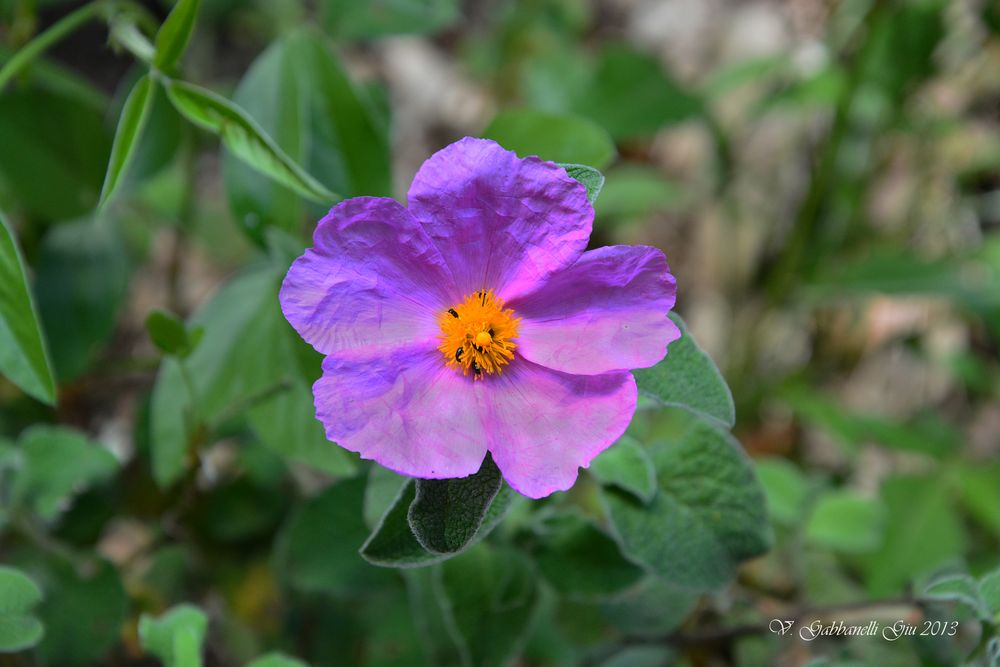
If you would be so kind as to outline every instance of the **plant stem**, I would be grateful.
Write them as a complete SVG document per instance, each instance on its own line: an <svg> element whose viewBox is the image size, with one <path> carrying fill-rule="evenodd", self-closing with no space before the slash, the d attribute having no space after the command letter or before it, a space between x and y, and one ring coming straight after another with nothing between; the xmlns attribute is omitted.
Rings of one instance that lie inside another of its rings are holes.
<svg viewBox="0 0 1000 667"><path fill-rule="evenodd" d="M813 170L808 191L796 218L786 247L775 263L767 281L768 296L772 303L781 301L787 294L811 244L834 178L842 142L848 129L850 112L864 76L864 67L873 44L872 33L878 19L888 5L887 0L875 0L861 24L862 42L855 50L848 67L848 79L836 102L831 128L822 149L820 157Z"/></svg>
<svg viewBox="0 0 1000 667"><path fill-rule="evenodd" d="M0 69L0 93L6 85L6 83L46 50L91 19L100 14L101 10L105 8L105 3L99 0L83 6L67 15L54 24L27 44L12 56L10 60Z"/></svg>

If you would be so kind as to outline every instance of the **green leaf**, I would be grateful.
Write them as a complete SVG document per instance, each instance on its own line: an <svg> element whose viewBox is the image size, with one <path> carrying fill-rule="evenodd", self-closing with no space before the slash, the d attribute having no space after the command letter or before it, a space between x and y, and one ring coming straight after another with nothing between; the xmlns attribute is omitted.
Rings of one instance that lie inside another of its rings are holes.
<svg viewBox="0 0 1000 667"><path fill-rule="evenodd" d="M321 0L320 8L324 26L337 36L347 38L359 38L376 37L399 34L434 33L454 23L460 18L459 3L455 0L358 0L347 2L340 0Z"/></svg>
<svg viewBox="0 0 1000 667"><path fill-rule="evenodd" d="M415 498L408 511L407 517L409 525L418 542L428 551L439 554L451 554L464 549L477 534L489 508L503 486L503 478L491 456L487 455L477 473L464 478L433 480L415 479Z"/></svg>
<svg viewBox="0 0 1000 667"><path fill-rule="evenodd" d="M40 621L31 613L42 599L41 591L33 581L18 570L0 565L0 654L17 652L32 647L40 641L44 633L44 629Z"/></svg>
<svg viewBox="0 0 1000 667"><path fill-rule="evenodd" d="M391 166L387 136L377 121L364 91L355 86L323 40L310 31L298 31L275 42L257 58L235 91L234 99L275 141L285 153L331 190L347 196L387 196L391 194ZM250 237L260 243L268 226L276 226L301 235L307 212L310 224L327 210L314 206L306 207L298 194L278 183L269 181L227 151L223 157L223 175L231 207L238 223Z"/></svg>
<svg viewBox="0 0 1000 667"><path fill-rule="evenodd" d="M362 592L383 578L384 573L370 566L359 556L358 551L368 532L362 518L362 511L365 481L362 477L335 483L318 496L306 502L293 514L279 536L275 553L278 569L291 585L302 591L335 593Z"/></svg>
<svg viewBox="0 0 1000 667"><path fill-rule="evenodd" d="M284 271L271 265L254 268L230 282L193 317L191 327L204 327L204 337L186 360L168 359L163 362L153 392L151 421L153 471L157 483L164 487L176 481L184 471L194 439L204 437L204 426L245 414L263 444L289 458L302 461L334 474L350 474L355 465L349 453L326 440L322 426L315 420L309 383L315 378L304 375L301 362L305 353L311 371L319 372L319 361L283 319L276 294Z"/></svg>
<svg viewBox="0 0 1000 667"><path fill-rule="evenodd" d="M33 299L28 287L25 264L12 229L4 215L0 211L0 374L8 378L30 395L48 404L55 404L56 388L43 334Z"/></svg>
<svg viewBox="0 0 1000 667"><path fill-rule="evenodd" d="M768 458L755 460L756 471L765 492L769 511L774 520L785 525L795 525L801 520L805 511L809 493L809 485L801 470L788 460L780 458Z"/></svg>
<svg viewBox="0 0 1000 667"><path fill-rule="evenodd" d="M977 582L967 574L952 574L934 579L925 586L919 597L923 599L945 601L954 601L965 605L979 617L989 620L988 608L980 592Z"/></svg>
<svg viewBox="0 0 1000 667"><path fill-rule="evenodd" d="M49 221L70 219L90 212L97 203L111 147L111 138L104 122L104 109L85 104L68 95L34 89L4 91L0 108L0 179L12 195L12 203L4 206L13 211L14 204L34 215Z"/></svg>
<svg viewBox="0 0 1000 667"><path fill-rule="evenodd" d="M355 473L357 457L327 439L321 423L316 419L313 394L308 383L299 378L290 377L291 385L267 400L256 405L248 410L247 415L250 424L264 446L289 460L304 464L332 476L349 476ZM297 345L296 341L291 342L292 347Z"/></svg>
<svg viewBox="0 0 1000 667"><path fill-rule="evenodd" d="M576 105L577 112L597 122L616 140L652 135L663 126L682 122L698 116L703 112L703 104L699 97L686 90L664 72L659 62L652 56L632 50L624 46L615 45L607 48L601 55L592 84ZM590 165L595 162L580 160Z"/></svg>
<svg viewBox="0 0 1000 667"><path fill-rule="evenodd" d="M679 628L699 601L701 595L670 584L650 575L642 584L611 600L601 603L600 609L602 614L611 624L631 636L660 638Z"/></svg>
<svg viewBox="0 0 1000 667"><path fill-rule="evenodd" d="M886 528L883 544L877 551L865 555L863 559L869 593L874 596L885 596L897 593L917 577L928 573L963 551L965 540L965 532L950 497L947 480L938 475L929 477L899 476L890 478L883 483L881 495L891 518Z"/></svg>
<svg viewBox="0 0 1000 667"><path fill-rule="evenodd" d="M978 585L978 591L987 609L993 614L996 621L1000 621L1000 567L980 578Z"/></svg>
<svg viewBox="0 0 1000 667"><path fill-rule="evenodd" d="M596 202L604 184L605 180L604 175L597 169L586 165L578 164L560 163L559 166L563 167L567 174L584 185L587 191L588 199L592 205Z"/></svg>
<svg viewBox="0 0 1000 667"><path fill-rule="evenodd" d="M571 514L562 514L551 517L539 529L539 544L535 557L540 573L562 596L572 599L592 600L609 597L620 593L643 578L643 570L623 557L616 542L582 516Z"/></svg>
<svg viewBox="0 0 1000 667"><path fill-rule="evenodd" d="M141 132L137 137L130 156L127 168L122 172L116 191L125 189L139 193L149 180L161 172L188 142L185 134L187 123L173 106L159 83L154 79L151 87L149 112ZM124 110L125 105L140 77L132 81L124 80L115 94L115 100L118 104L119 116Z"/></svg>
<svg viewBox="0 0 1000 667"><path fill-rule="evenodd" d="M183 358L189 355L201 337L199 333L189 334L185 325L176 315L156 308L148 314L145 323L148 334L153 342L163 353ZM203 329L197 329L196 332L203 332Z"/></svg>
<svg viewBox="0 0 1000 667"><path fill-rule="evenodd" d="M537 156L545 160L561 163L592 165L599 169L607 165L616 155L614 143L604 130L587 119L571 115L556 114L530 109L517 109L500 112L483 131L481 136L493 140L522 157Z"/></svg>
<svg viewBox="0 0 1000 667"><path fill-rule="evenodd" d="M770 547L770 532L766 516L764 496L750 463L737 442L728 434L706 423L697 421L675 442L655 446L650 452L657 472L657 492L650 505L644 505L630 496L611 488L601 489L613 529L626 555L656 573L669 583L693 590L712 590L720 588L731 580L739 563L764 553Z"/></svg>
<svg viewBox="0 0 1000 667"><path fill-rule="evenodd" d="M186 49L193 32L198 12L199 0L179 0L176 4L160 28L155 39L155 47L154 66L165 71L172 69L182 56Z"/></svg>
<svg viewBox="0 0 1000 667"><path fill-rule="evenodd" d="M979 523L991 531L994 536L1000 538L1000 461L987 464L964 464L957 468L957 481L955 485L960 501L967 512Z"/></svg>
<svg viewBox="0 0 1000 667"><path fill-rule="evenodd" d="M605 661L601 662L599 667L658 667L673 663L674 653L669 647L659 646L651 644L649 645L632 646L624 649Z"/></svg>
<svg viewBox="0 0 1000 667"><path fill-rule="evenodd" d="M382 517L358 552L367 562L380 567L406 568L421 567L445 560L449 555L430 553L418 542L411 529L407 518L409 509L415 499L416 491L412 481L408 481L399 491L395 500Z"/></svg>
<svg viewBox="0 0 1000 667"><path fill-rule="evenodd" d="M370 528L374 528L386 512L395 502L403 487L410 482L410 478L402 476L388 469L378 465L373 465L370 469L365 493L364 506L364 517L366 525Z"/></svg>
<svg viewBox="0 0 1000 667"><path fill-rule="evenodd" d="M65 508L72 497L88 487L99 483L111 477L118 469L118 461L110 452L98 444L90 442L83 434L64 428L37 424L23 433L19 442L19 448L23 461L23 468L16 477L12 492L16 503L29 508L46 520L52 520Z"/></svg>
<svg viewBox="0 0 1000 667"><path fill-rule="evenodd" d="M128 255L120 232L110 220L100 218L80 220L52 227L43 239L36 264L35 294L41 318L48 336L49 349L57 377L64 381L75 379L89 368L114 332L119 312L127 293L129 274Z"/></svg>
<svg viewBox="0 0 1000 667"><path fill-rule="evenodd" d="M307 663L286 655L279 653L271 653L260 657L247 664L247 667L308 667Z"/></svg>
<svg viewBox="0 0 1000 667"><path fill-rule="evenodd" d="M317 181L287 155L272 138L268 136L246 112L233 103L213 92L185 82L173 80L167 84L168 95L175 108L191 122L220 136L227 149L249 165L278 182L319 203L327 205L340 198Z"/></svg>
<svg viewBox="0 0 1000 667"><path fill-rule="evenodd" d="M512 504L512 492L504 485L492 499L474 534L468 535L468 525L457 522L454 517L446 516L432 519L424 516L426 510L432 506L429 499L417 510L418 524L428 531L422 536L432 543L442 546L453 546L461 544L455 551L437 553L427 550L416 537L410 519L417 494L417 486L414 481L403 485L393 503L386 511L360 550L361 555L370 563L383 567L407 568L421 567L441 561L463 551L489 534L504 517ZM470 495L467 492L472 483L455 487L440 487L431 491L426 498L439 499L448 494ZM462 508L450 508L449 513L458 509L460 516L469 516L469 510ZM445 480L452 483L460 480ZM477 507L483 501L477 500Z"/></svg>
<svg viewBox="0 0 1000 667"><path fill-rule="evenodd" d="M589 467L589 473L601 484L615 486L630 493L646 504L651 501L656 491L656 478L653 464L645 448L636 440L630 436L626 435L596 458Z"/></svg>
<svg viewBox="0 0 1000 667"><path fill-rule="evenodd" d="M45 599L39 609L38 615L45 628L45 636L35 650L43 664L68 666L100 664L103 658L120 640L127 614L128 599L117 570L107 561L99 560L82 567L67 563L53 563L45 579L39 579L45 593Z"/></svg>
<svg viewBox="0 0 1000 667"><path fill-rule="evenodd" d="M208 619L205 613L192 605L182 604L172 608L159 617L155 618L147 614L143 614L139 622L138 630L141 646L145 651L154 655L167 667L200 667L202 663L201 656L201 648L207 632Z"/></svg>
<svg viewBox="0 0 1000 667"><path fill-rule="evenodd" d="M412 611L412 622L417 632L423 641L425 656L424 664L433 665L463 665L463 660L459 646L445 619L440 597L435 592L437 573L435 567L434 568L410 569L401 571L406 583L408 597Z"/></svg>
<svg viewBox="0 0 1000 667"><path fill-rule="evenodd" d="M519 655L527 639L537 611L539 599L537 582L528 562L520 552L496 549L480 544L465 553L442 564L438 571L437 590L447 623L460 647L466 663L480 667L508 665Z"/></svg>
<svg viewBox="0 0 1000 667"><path fill-rule="evenodd" d="M639 390L643 393L657 399L666 405L685 409L697 415L703 416L729 427L735 424L735 407L730 389L713 361L694 341L680 317L673 313L668 316L681 329L682 337L670 344L665 359L652 368L633 370Z"/></svg>
<svg viewBox="0 0 1000 667"><path fill-rule="evenodd" d="M806 525L805 536L813 544L847 553L866 553L878 548L882 542L888 518L885 507L877 500L864 497L850 491L835 491L822 496L817 503Z"/></svg>
<svg viewBox="0 0 1000 667"><path fill-rule="evenodd" d="M155 101L156 87L148 75L143 75L135 85L127 98L118 122L107 171L99 200L98 206L104 206L111 197L125 174L138 146Z"/></svg>

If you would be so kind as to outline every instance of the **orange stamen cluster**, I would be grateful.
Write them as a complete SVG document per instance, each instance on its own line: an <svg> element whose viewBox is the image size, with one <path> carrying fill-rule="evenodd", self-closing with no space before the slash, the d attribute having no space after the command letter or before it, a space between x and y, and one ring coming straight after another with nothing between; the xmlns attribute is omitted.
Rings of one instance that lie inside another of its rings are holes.
<svg viewBox="0 0 1000 667"><path fill-rule="evenodd" d="M499 373L513 358L516 344L511 341L517 337L519 318L515 318L513 310L504 308L504 301L495 295L492 290L481 290L465 297L464 301L442 313L439 318L441 332L439 349L444 355L447 366L462 369L464 376L471 372L477 380L488 374Z"/></svg>

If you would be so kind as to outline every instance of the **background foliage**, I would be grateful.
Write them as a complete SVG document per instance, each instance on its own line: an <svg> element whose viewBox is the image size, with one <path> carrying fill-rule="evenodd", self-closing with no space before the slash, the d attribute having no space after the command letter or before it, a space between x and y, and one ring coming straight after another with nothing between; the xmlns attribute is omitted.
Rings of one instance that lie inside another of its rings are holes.
<svg viewBox="0 0 1000 667"><path fill-rule="evenodd" d="M983 0L487 0L254 1L0 1L0 665L592 665L1000 665L1000 117L1000 11ZM313 413L311 392L321 359L287 326L276 304L278 282L331 202L356 195L401 195L422 159L464 134L490 137L519 152L553 160L586 185L597 212L593 244L650 243L663 247L678 278L682 337L658 367L636 372L643 403L626 437L596 460L571 491L531 503L506 487L490 459L473 478L435 481L406 480L327 443ZM959 623L953 636L824 638L808 643L768 631L770 619Z"/></svg>

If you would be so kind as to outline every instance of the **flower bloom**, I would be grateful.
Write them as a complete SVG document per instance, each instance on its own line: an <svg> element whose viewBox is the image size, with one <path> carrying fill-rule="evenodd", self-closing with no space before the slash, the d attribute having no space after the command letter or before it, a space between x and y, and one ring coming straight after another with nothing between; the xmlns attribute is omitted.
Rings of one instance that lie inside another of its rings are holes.
<svg viewBox="0 0 1000 667"><path fill-rule="evenodd" d="M455 478L477 473L488 451L509 484L523 495L537 499L572 486L579 470L623 434L635 411L637 391L630 369L655 365L680 333L667 316L675 301L675 282L661 250L644 246L614 246L585 251L595 216L584 187L555 164L532 157L522 159L489 140L466 138L439 151L422 165L409 190L407 207L389 198L359 197L338 204L317 224L312 247L294 262L282 284L279 302L288 321L325 358L322 377L314 384L316 413L330 440L403 475L421 478Z"/></svg>

